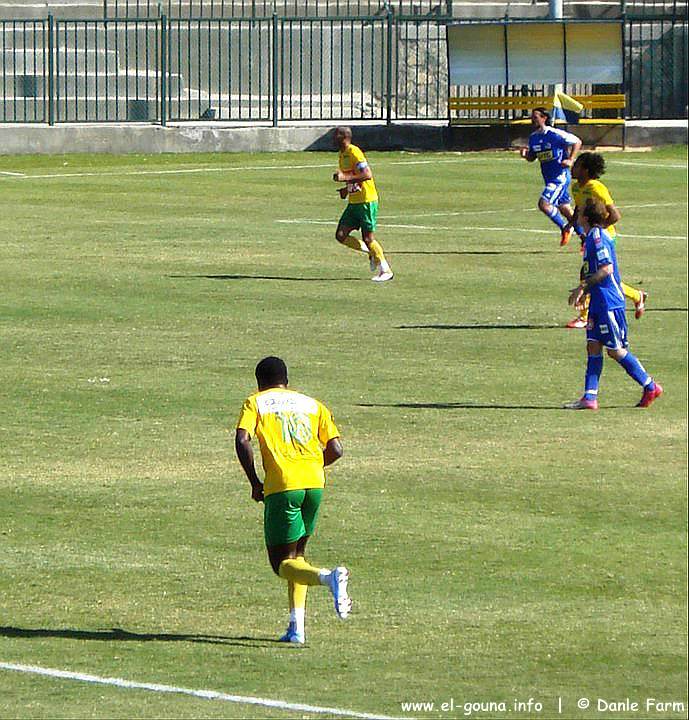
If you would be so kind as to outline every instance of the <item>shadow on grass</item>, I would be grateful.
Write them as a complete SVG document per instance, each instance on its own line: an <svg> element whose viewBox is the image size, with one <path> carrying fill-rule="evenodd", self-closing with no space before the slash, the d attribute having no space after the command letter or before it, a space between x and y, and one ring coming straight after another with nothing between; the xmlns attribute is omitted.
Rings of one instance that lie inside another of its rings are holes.
<svg viewBox="0 0 689 720"><path fill-rule="evenodd" d="M505 324L501 325L485 324L421 324L417 325L405 325L397 326L397 329L425 329L448 330L534 330L557 329L564 328L564 325L552 324Z"/></svg>
<svg viewBox="0 0 689 720"><path fill-rule="evenodd" d="M118 628L114 628L106 630L78 630L74 629L24 628L5 626L0 626L0 637L17 638L58 638L79 640L148 642L152 641L165 642L181 642L204 643L255 648L265 647L265 643L276 644L284 647L290 644L280 642L274 637L228 636L197 634L152 633L137 633Z"/></svg>
<svg viewBox="0 0 689 720"><path fill-rule="evenodd" d="M584 411L573 411L565 408L560 404L542 404L538 405L516 404L485 404L465 402L402 402L400 403L358 403L356 407L371 408L429 409L457 409L480 410L517 410L521 411L538 410L556 410L569 413ZM607 410L634 409L631 405L607 405L599 411Z"/></svg>
<svg viewBox="0 0 689 720"><path fill-rule="evenodd" d="M226 281L237 280L268 280L298 282L343 282L362 281L368 279L360 277L299 277L295 276L263 275L229 274L218 274L216 275L169 275L166 277L177 279L206 279Z"/></svg>
<svg viewBox="0 0 689 720"><path fill-rule="evenodd" d="M652 307L648 307L645 311L646 313L659 312L683 312L685 313L689 311L689 308L679 308L681 307L673 308L666 308Z"/></svg>
<svg viewBox="0 0 689 720"><path fill-rule="evenodd" d="M439 402L435 403L427 402L403 402L399 403L358 403L357 407L378 408L395 408L418 409L459 409L482 410L564 410L561 404L542 404L538 405L516 404L486 404L463 402Z"/></svg>
<svg viewBox="0 0 689 720"><path fill-rule="evenodd" d="M552 255L557 254L566 255L556 250L530 250L477 250L468 251L451 250L417 250L413 251L391 251L387 253L392 256L401 255L473 255L479 256L484 255Z"/></svg>

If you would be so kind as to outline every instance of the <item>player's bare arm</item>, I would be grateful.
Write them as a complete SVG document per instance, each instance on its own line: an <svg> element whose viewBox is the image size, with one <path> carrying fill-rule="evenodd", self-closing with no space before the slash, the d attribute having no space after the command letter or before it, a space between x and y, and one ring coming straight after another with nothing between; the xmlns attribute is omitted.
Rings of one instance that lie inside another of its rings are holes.
<svg viewBox="0 0 689 720"><path fill-rule="evenodd" d="M568 156L562 160L561 165L564 167L572 167L574 163L576 156L580 150L582 146L582 142L580 140L572 145L568 146Z"/></svg>
<svg viewBox="0 0 689 720"><path fill-rule="evenodd" d="M622 216L618 208L614 204L610 204L605 206L608 213L606 221L607 225L612 225L616 224L620 221Z"/></svg>
<svg viewBox="0 0 689 720"><path fill-rule="evenodd" d="M573 225L581 223L579 218L580 214L580 210L578 206L575 206L573 210L572 215L571 224ZM585 236L583 233L580 237L583 243Z"/></svg>
<svg viewBox="0 0 689 720"><path fill-rule="evenodd" d="M569 299L568 301L570 305L578 305L585 294L589 292L591 287L600 283L608 276L613 274L613 264L606 264L598 269L594 274L590 276L576 287L570 291Z"/></svg>
<svg viewBox="0 0 689 720"><path fill-rule="evenodd" d="M333 174L333 180L336 182L361 182L372 179L372 173L369 167L367 166L360 170L359 169L351 171L343 171L339 170Z"/></svg>
<svg viewBox="0 0 689 720"><path fill-rule="evenodd" d="M244 428L237 428L235 438L235 450L240 463L251 485L252 491L252 499L258 503L264 500L263 485L258 476L255 469L253 450L249 433Z"/></svg>
<svg viewBox="0 0 689 720"><path fill-rule="evenodd" d="M326 445L323 451L323 463L324 467L332 464L342 457L343 453L343 448L339 438L331 438Z"/></svg>

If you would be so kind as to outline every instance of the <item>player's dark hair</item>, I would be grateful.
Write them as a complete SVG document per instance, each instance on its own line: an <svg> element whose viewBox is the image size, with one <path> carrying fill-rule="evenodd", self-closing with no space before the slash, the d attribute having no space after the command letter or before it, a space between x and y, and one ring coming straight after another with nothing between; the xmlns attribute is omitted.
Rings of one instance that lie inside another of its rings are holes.
<svg viewBox="0 0 689 720"><path fill-rule="evenodd" d="M335 132L345 136L346 137L350 139L352 138L352 131L350 127L346 126L340 126L336 127Z"/></svg>
<svg viewBox="0 0 689 720"><path fill-rule="evenodd" d="M597 179L605 173L605 159L601 154L587 151L582 153L577 157L576 162L583 166L591 179Z"/></svg>
<svg viewBox="0 0 689 720"><path fill-rule="evenodd" d="M588 198L583 209L583 216L587 218L590 225L595 226L593 225L604 226L608 215L607 207L600 201L592 198Z"/></svg>
<svg viewBox="0 0 689 720"><path fill-rule="evenodd" d="M287 366L283 360L274 356L269 356L262 359L257 365L255 371L256 380L259 388L267 388L279 385L287 385L288 381Z"/></svg>
<svg viewBox="0 0 689 720"><path fill-rule="evenodd" d="M532 112L537 112L546 118L546 125L552 125L552 121L550 112L544 107L540 106L534 108Z"/></svg>

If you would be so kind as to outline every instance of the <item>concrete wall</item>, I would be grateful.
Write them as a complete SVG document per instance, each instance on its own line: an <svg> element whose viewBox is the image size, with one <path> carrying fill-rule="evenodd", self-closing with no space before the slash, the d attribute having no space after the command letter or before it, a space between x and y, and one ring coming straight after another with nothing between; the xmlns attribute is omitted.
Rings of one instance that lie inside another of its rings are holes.
<svg viewBox="0 0 689 720"><path fill-rule="evenodd" d="M78 125L0 125L0 154L116 153L251 152L317 150L332 150L332 127L230 127L210 123L202 125L178 125L165 128L148 124ZM523 144L528 133L528 125L515 128L489 127L450 128L441 124L362 125L354 127L356 141L369 150L462 150L513 147ZM627 146L641 146L687 143L687 120L683 121L631 122L627 124ZM610 129L581 126L574 131L582 136L587 145L613 145L621 143L620 128Z"/></svg>

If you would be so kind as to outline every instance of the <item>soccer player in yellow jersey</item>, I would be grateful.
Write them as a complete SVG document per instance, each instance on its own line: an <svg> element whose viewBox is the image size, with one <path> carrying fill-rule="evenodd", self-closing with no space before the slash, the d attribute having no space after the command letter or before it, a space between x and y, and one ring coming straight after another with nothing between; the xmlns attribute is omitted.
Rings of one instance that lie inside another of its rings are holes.
<svg viewBox="0 0 689 720"><path fill-rule="evenodd" d="M332 570L316 568L305 560L306 545L315 528L325 481L323 468L339 459L343 452L338 430L329 410L317 400L288 388L287 366L279 357L266 357L258 363L255 373L259 390L244 402L236 427L235 447L238 458L251 484L253 501L264 503L264 534L269 558L273 571L288 583L290 619L287 631L279 640L302 645L305 641L305 606L308 586L326 585L333 595L336 613L343 619L351 613L352 602L347 593L349 571L340 565ZM256 473L251 438L257 437L260 447L265 478L262 483Z"/></svg>
<svg viewBox="0 0 689 720"><path fill-rule="evenodd" d="M336 239L341 243L355 250L368 253L373 274L372 281L383 282L393 279L393 273L385 257L382 246L373 236L377 225L378 203L378 195L371 170L361 149L352 143L352 130L348 127L336 127L334 135L335 144L339 149L339 169L333 176L334 181L347 183L337 191L342 199L348 198L348 204L339 221L336 231ZM361 240L351 234L356 228L361 230Z"/></svg>
<svg viewBox="0 0 689 720"><path fill-rule="evenodd" d="M593 152L584 152L578 156L572 169L572 175L576 182L573 185L573 194L575 206L573 225L578 228L578 219L589 198L601 202L608 212L605 230L615 244L616 238L615 224L621 219L621 213L615 205L608 189L599 179L605 172L605 160L601 154ZM625 297L631 299L635 307L635 316L638 320L645 313L645 305L648 294L623 282L621 286ZM586 294L584 304L579 309L579 315L566 324L568 328L586 328L588 313L588 296Z"/></svg>

